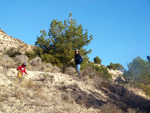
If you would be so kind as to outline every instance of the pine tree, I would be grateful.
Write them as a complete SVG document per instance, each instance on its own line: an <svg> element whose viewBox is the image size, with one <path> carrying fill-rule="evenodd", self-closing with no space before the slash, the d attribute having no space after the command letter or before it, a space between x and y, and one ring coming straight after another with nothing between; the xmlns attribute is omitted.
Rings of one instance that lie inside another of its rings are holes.
<svg viewBox="0 0 150 113"><path fill-rule="evenodd" d="M128 64L128 69L129 67L128 71L125 72L126 79L127 78L128 78L137 82L145 83L149 83L150 81L150 66L149 62L148 62L144 60L139 57L136 57L132 62Z"/></svg>
<svg viewBox="0 0 150 113"><path fill-rule="evenodd" d="M74 64L71 62L70 61L75 58L74 57L75 53L74 55L76 49L80 50L80 53L83 57L85 63L88 59L87 54L88 54L92 51L91 50L87 51L85 47L86 46L90 43L93 38L93 36L92 35L88 36L88 32L85 28L85 31L82 27L82 25L77 25L77 23L75 19L72 19L72 15L70 12L69 17L69 19L68 20L64 20L64 22L60 21L59 21L56 19L52 21L50 25L49 31L47 34L46 30L41 30L40 32L41 34L38 38L37 36L37 40L35 44L38 47L35 52L41 57L43 61L58 65L60 67L64 68Z"/></svg>

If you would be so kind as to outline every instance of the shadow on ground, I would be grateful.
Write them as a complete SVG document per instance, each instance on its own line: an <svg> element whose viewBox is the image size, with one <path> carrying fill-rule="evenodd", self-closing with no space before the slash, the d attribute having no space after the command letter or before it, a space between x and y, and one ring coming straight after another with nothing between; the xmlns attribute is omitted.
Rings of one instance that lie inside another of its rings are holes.
<svg viewBox="0 0 150 113"><path fill-rule="evenodd" d="M129 113L137 113L150 113L150 101L143 98L134 94L134 93L128 90L122 86L117 85L108 83L107 82L103 82L101 86L97 89L102 91L110 98L106 101L103 101L103 96L95 92L91 91L88 93L84 91L83 91L76 85L62 86L57 88L60 90L64 93L66 94L66 98L62 97L64 101L68 99L68 94L70 95L71 99L72 99L78 104L87 108L89 108L91 107L95 109L101 109L102 112L105 113L107 112L116 113L114 112L119 113L129 112L129 108L130 109L134 110Z"/></svg>
<svg viewBox="0 0 150 113"><path fill-rule="evenodd" d="M128 108L131 108L137 111L138 112L150 113L150 100L146 100L146 99L140 96L136 95L132 92L128 90L124 87L119 85L107 83L105 81L103 84L102 82L102 87L100 88L99 89L103 91L110 99L111 103L115 104L117 106L125 112L127 112Z"/></svg>

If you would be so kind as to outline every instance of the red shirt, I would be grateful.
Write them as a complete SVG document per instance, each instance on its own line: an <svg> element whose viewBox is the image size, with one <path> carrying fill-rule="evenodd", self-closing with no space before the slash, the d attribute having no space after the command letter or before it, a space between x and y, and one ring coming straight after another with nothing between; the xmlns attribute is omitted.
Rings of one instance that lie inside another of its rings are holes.
<svg viewBox="0 0 150 113"><path fill-rule="evenodd" d="M22 74L24 73L28 75L26 71L25 67L23 67L22 65L18 67L17 70L20 70Z"/></svg>

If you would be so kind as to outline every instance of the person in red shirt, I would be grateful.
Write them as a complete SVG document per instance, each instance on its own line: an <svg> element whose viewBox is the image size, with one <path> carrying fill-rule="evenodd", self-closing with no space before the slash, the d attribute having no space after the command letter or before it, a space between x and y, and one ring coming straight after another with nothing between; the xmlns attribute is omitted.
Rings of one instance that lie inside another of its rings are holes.
<svg viewBox="0 0 150 113"><path fill-rule="evenodd" d="M18 74L20 80L24 79L23 78L22 75L25 73L27 76L28 74L26 71L25 66L26 68L26 63L24 63L16 69L19 71Z"/></svg>

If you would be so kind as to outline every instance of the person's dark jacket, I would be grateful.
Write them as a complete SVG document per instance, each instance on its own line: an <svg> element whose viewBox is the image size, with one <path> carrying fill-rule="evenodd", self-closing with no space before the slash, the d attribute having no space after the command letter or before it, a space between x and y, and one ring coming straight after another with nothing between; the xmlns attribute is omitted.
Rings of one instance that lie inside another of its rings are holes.
<svg viewBox="0 0 150 113"><path fill-rule="evenodd" d="M82 58L80 54L76 54L75 57L75 61L76 65L79 64L81 64L81 58Z"/></svg>

